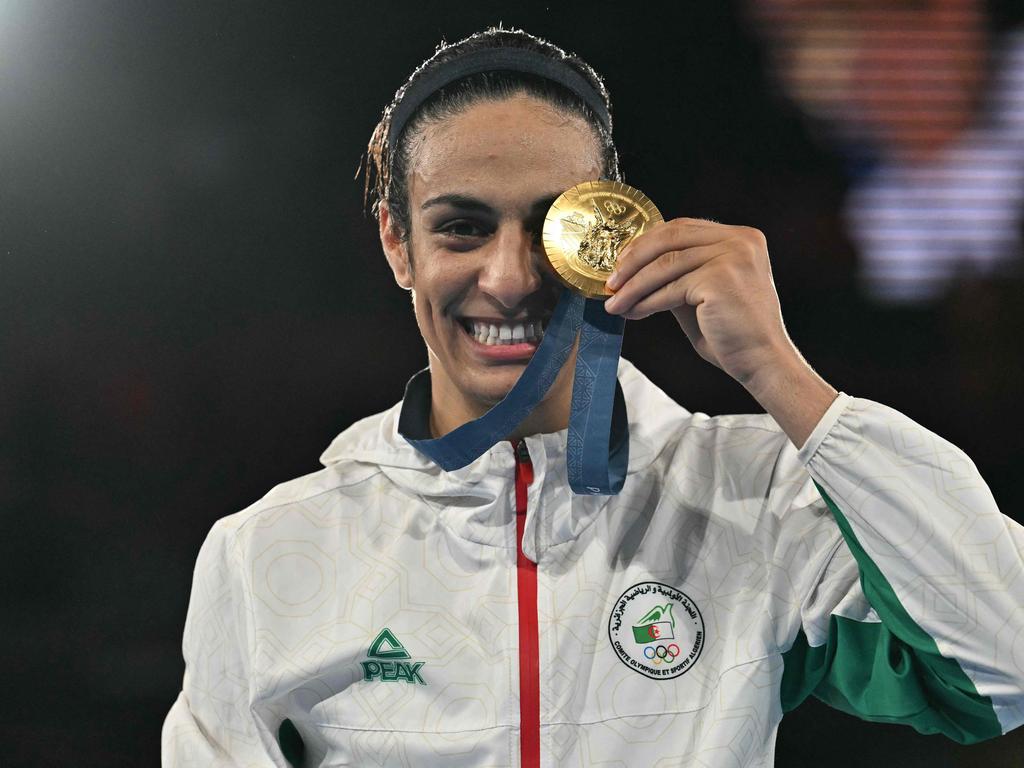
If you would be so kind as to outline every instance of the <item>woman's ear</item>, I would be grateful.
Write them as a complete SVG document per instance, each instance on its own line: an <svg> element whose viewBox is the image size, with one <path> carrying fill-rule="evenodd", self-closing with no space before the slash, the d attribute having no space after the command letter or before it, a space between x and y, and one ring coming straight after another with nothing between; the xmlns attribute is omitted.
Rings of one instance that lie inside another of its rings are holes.
<svg viewBox="0 0 1024 768"><path fill-rule="evenodd" d="M412 271L408 252L407 241L400 237L392 220L387 205L381 204L379 211L379 226L380 238L385 255L399 286L407 290L411 290L413 286Z"/></svg>

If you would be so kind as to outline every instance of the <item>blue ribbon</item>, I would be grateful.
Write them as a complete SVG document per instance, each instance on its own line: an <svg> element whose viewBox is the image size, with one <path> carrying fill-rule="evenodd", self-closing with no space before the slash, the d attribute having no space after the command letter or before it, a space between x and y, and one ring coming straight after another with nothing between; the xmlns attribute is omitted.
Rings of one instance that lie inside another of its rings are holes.
<svg viewBox="0 0 1024 768"><path fill-rule="evenodd" d="M616 377L625 320L620 316L608 315L601 300L587 299L584 308L574 378L567 441L567 464L570 486L577 494L617 494L624 483L628 453L628 440L624 441L625 449L612 453L613 444L611 439L613 408L616 395L622 400Z"/></svg>
<svg viewBox="0 0 1024 768"><path fill-rule="evenodd" d="M628 436L624 401L616 376L625 319L605 312L602 301L583 297L566 289L557 303L541 343L517 382L504 398L484 415L437 439L407 439L411 445L428 456L447 472L466 466L514 431L544 397L567 359L579 334L580 340L574 376L567 444L567 467L570 486L576 494L617 494L623 486L628 462ZM620 433L613 435L613 421L618 423Z"/></svg>

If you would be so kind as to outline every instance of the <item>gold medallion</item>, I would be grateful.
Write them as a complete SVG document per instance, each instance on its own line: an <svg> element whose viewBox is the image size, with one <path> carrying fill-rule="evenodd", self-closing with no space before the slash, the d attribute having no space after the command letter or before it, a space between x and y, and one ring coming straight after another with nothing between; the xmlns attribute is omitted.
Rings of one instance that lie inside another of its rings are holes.
<svg viewBox="0 0 1024 768"><path fill-rule="evenodd" d="M566 286L589 298L604 298L613 294L604 284L614 268L618 254L629 241L663 219L661 214L651 200L637 189L617 181L591 181L574 186L559 196L548 211L543 228L543 243L547 257L555 272Z"/></svg>

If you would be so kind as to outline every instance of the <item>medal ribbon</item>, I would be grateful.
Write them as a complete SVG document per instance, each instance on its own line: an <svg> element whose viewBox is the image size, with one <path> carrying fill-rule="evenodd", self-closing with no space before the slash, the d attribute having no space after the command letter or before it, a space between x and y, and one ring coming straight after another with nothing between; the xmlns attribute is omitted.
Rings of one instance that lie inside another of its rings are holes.
<svg viewBox="0 0 1024 768"><path fill-rule="evenodd" d="M570 486L577 494L617 494L623 486L628 458L628 439L613 445L612 432L613 406L619 406L625 414L625 404L616 377L625 321L624 317L607 314L601 300L585 299L574 377L567 443L567 463Z"/></svg>
<svg viewBox="0 0 1024 768"><path fill-rule="evenodd" d="M578 333L580 341L575 370L567 442L567 467L570 486L576 494L617 494L623 486L628 462L628 432L612 436L613 419L626 429L625 402L616 378L624 324L624 318L607 314L602 302L565 290L559 300L540 344L517 382L504 398L481 417L459 427L441 438L429 439L406 439L415 448L425 454L448 472L466 466L512 432L545 396L568 358Z"/></svg>

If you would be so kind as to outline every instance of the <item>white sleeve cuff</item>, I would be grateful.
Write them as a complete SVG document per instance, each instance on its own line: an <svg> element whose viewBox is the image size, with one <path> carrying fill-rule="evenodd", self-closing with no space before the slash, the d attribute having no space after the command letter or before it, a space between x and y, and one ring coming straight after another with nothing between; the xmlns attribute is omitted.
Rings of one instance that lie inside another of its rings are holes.
<svg viewBox="0 0 1024 768"><path fill-rule="evenodd" d="M821 418L812 432L798 452L797 457L802 466L806 466L826 436L852 401L852 397L843 392L839 392L837 396Z"/></svg>

